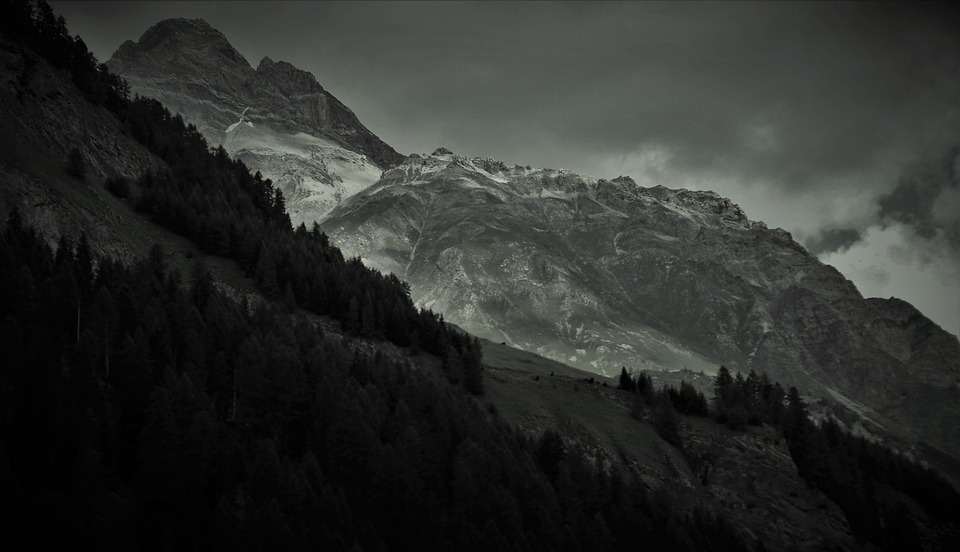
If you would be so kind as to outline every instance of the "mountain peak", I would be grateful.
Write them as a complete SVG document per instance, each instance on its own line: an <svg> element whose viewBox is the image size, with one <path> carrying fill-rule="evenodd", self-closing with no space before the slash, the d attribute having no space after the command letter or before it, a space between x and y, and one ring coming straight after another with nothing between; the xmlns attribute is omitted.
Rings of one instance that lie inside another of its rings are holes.
<svg viewBox="0 0 960 552"><path fill-rule="evenodd" d="M149 49L168 43L176 43L181 44L193 42L224 42L229 44L225 36L202 19L171 18L159 22L148 29L141 37L139 43L141 47Z"/></svg>
<svg viewBox="0 0 960 552"><path fill-rule="evenodd" d="M269 70L287 72L301 72L310 75L311 79L316 80L311 73L300 69L288 62L280 60L276 61L266 55L258 65L257 70L260 71L271 71Z"/></svg>
<svg viewBox="0 0 960 552"><path fill-rule="evenodd" d="M189 58L197 66L216 67L222 70L249 70L250 66L246 59L230 44L225 35L202 19L171 18L161 21L146 30L137 42L129 40L123 43L113 55L111 61L117 64L130 63L134 65L143 58L151 58L160 63L167 63Z"/></svg>
<svg viewBox="0 0 960 552"><path fill-rule="evenodd" d="M323 88L312 74L284 61L263 57L255 69L230 43L225 35L202 19L166 19L152 26L136 41L126 41L106 64L111 70L126 79L135 93L156 98L195 124L211 143L228 143L234 155L246 150L244 139L255 138L247 130L256 125L259 140L284 140L276 137L303 134L310 137L308 141L331 142L361 156L339 155L334 164L344 165L341 172L366 180L370 175L377 176L382 168L398 163L403 157L363 126L351 110ZM341 177L329 173L327 165L318 165L312 181L339 185ZM251 166L266 169L266 158L248 153ZM290 187L303 184L300 175L286 180ZM247 136L239 138L230 131L237 130L241 122ZM364 157L377 166L375 170L367 170ZM315 148L301 140L296 147ZM279 152L290 145L277 145ZM271 174L276 179L285 172Z"/></svg>

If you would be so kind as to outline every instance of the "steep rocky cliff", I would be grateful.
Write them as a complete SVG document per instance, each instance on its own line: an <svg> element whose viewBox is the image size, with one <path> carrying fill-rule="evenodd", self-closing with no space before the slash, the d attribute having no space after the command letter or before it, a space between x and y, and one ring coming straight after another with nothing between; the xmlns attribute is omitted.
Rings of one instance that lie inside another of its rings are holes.
<svg viewBox="0 0 960 552"><path fill-rule="evenodd" d="M383 171L404 158L362 125L353 112L321 86L312 75L285 62L263 58L255 70L221 33L202 20L169 19L149 28L137 42L129 41L122 44L107 63L111 70L128 80L133 93L156 98L198 128L212 146L222 145L228 152L275 181L284 192L293 222L311 224L343 199L375 182Z"/></svg>

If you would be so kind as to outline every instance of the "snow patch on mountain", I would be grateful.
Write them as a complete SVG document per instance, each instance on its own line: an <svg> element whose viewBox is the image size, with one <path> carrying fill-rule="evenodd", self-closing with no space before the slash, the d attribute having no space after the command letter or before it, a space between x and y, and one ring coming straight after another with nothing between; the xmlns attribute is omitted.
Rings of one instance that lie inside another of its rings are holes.
<svg viewBox="0 0 960 552"><path fill-rule="evenodd" d="M133 93L156 98L199 130L211 145L220 144L232 155L273 181L284 193L288 210L294 223L312 224L345 199L377 181L384 169L399 162L403 157L364 127L350 109L325 90L310 73L298 69L289 63L263 58L256 69L217 31L201 20L169 19L148 28L138 42L126 41L106 64L127 80Z"/></svg>
<svg viewBox="0 0 960 552"><path fill-rule="evenodd" d="M222 145L229 153L270 178L284 193L287 202L288 212L294 225L304 223L309 227L345 199L369 187L379 179L382 171L364 155L343 148L329 139L312 135L304 132L288 133L279 132L266 126L258 126L254 128L239 127L225 138Z"/></svg>

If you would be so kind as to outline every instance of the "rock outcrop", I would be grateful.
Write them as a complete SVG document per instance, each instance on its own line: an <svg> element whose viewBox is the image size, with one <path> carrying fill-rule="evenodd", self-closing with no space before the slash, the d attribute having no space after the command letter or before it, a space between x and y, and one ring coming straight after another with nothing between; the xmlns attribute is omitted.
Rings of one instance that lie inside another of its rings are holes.
<svg viewBox="0 0 960 552"><path fill-rule="evenodd" d="M0 38L0 147L3 154L0 164L0 219L5 221L11 210L17 208L25 222L39 231L53 247L63 234L75 239L82 231L98 253L129 261L137 254L132 245L140 236L129 235L133 229L124 219L138 216L125 209L110 208L120 202L103 188L105 178L119 176L134 178L162 166L162 162L124 133L119 121L104 109L90 104L74 86L69 76L37 58L35 54L5 39ZM79 151L86 174L85 181L71 176L66 171L67 153L73 149Z"/></svg>

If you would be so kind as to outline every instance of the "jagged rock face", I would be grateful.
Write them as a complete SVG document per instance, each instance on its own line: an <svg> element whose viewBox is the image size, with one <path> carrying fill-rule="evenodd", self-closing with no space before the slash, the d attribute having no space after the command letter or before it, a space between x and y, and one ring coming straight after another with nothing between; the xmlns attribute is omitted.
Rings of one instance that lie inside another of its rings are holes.
<svg viewBox="0 0 960 552"><path fill-rule="evenodd" d="M325 90L312 75L285 62L264 58L255 70L229 43L224 35L201 20L169 19L152 26L137 42L125 41L107 63L111 70L125 78L134 93L155 98L196 126L212 146L221 145L233 156L272 179L284 191L292 220L310 225L343 199L375 182L383 170L401 161L403 157L364 127L350 109Z"/></svg>
<svg viewBox="0 0 960 552"><path fill-rule="evenodd" d="M379 182L344 202L327 217L322 226L348 255L360 255L367 264L409 280L415 299L473 333L512 344L594 372L612 374L623 365L634 368L713 370L722 363L739 370L765 370L778 380L842 402L895 433L905 428L916 437L960 454L960 431L950 421L960 417L960 343L906 303L896 300L864 299L851 282L793 241L789 233L749 220L738 206L712 192L639 187L630 179L596 180L565 171L512 167L487 159L470 159L440 151L435 156L413 156L385 173Z"/></svg>
<svg viewBox="0 0 960 552"><path fill-rule="evenodd" d="M138 75L140 67L150 67L155 73L142 75L144 79L169 80L171 86L195 87L204 83L214 84L221 89L228 89L249 78L254 72L244 57L231 46L224 35L201 20L172 19L161 22L147 30L142 36L139 42L127 41L121 45L108 63L112 70L123 69Z"/></svg>

